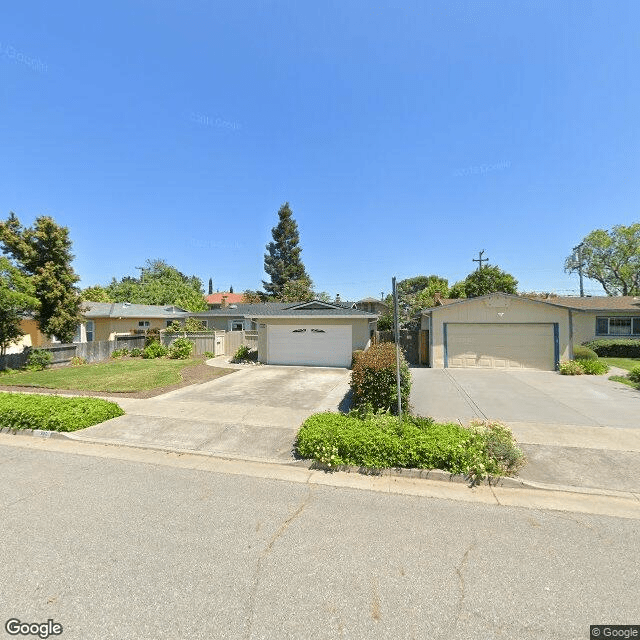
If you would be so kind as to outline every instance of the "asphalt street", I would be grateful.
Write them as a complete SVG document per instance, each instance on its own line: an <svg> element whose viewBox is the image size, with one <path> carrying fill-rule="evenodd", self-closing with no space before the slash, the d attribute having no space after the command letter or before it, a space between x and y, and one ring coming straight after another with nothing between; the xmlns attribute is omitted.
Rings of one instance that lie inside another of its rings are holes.
<svg viewBox="0 0 640 640"><path fill-rule="evenodd" d="M147 463L115 459L95 453L88 455L0 444L0 533L4 542L0 550L1 634L8 618L34 623L51 619L63 625L62 639L339 638L472 638L567 639L589 638L589 624L640 623L640 520L447 500L266 479L180 467L176 455L145 452ZM106 446L76 444L94 452Z"/></svg>

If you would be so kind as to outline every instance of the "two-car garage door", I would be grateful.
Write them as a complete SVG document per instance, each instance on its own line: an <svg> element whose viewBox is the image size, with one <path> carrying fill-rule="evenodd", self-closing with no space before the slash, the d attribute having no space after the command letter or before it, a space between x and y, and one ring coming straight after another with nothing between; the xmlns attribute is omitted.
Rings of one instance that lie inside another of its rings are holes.
<svg viewBox="0 0 640 640"><path fill-rule="evenodd" d="M447 323L445 333L445 366L458 368L469 367L508 369L531 369L554 370L556 357L555 352L554 323L497 323L493 324Z"/></svg>
<svg viewBox="0 0 640 640"><path fill-rule="evenodd" d="M350 367L353 347L352 326L348 325L272 325L268 327L268 364L303 365L342 367Z"/></svg>

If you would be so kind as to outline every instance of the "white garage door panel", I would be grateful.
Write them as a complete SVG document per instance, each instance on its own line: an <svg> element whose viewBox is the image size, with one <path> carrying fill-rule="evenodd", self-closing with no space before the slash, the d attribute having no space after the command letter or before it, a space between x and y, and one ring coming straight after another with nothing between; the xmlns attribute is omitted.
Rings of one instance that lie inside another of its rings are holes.
<svg viewBox="0 0 640 640"><path fill-rule="evenodd" d="M350 366L352 357L352 325L276 325L268 327L268 364L284 364L346 367Z"/></svg>
<svg viewBox="0 0 640 640"><path fill-rule="evenodd" d="M553 325L549 323L541 324L506 324L447 324L448 366L453 368L472 367L483 368L512 369L516 368L550 370L555 369Z"/></svg>

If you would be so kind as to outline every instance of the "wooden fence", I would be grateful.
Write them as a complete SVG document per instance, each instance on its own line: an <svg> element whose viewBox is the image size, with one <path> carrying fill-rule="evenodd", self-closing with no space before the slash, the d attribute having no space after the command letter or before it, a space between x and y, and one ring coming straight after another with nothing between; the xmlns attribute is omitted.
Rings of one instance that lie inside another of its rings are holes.
<svg viewBox="0 0 640 640"><path fill-rule="evenodd" d="M225 340L224 353L228 356L233 356L237 350L242 345L247 345L252 350L257 350L258 340L258 331L231 331L225 333Z"/></svg>
<svg viewBox="0 0 640 640"><path fill-rule="evenodd" d="M421 336L418 330L412 330L400 329L400 347L408 363L414 365L419 365L421 361L420 346L421 348L420 340ZM375 342L394 342L394 331L377 331L376 334Z"/></svg>
<svg viewBox="0 0 640 640"><path fill-rule="evenodd" d="M69 364L74 357L84 358L87 362L96 362L108 359L115 350L126 348L130 350L137 348L144 349L145 335L117 336L115 340L67 344L52 344L41 348L51 353L53 366L59 366ZM202 355L206 352L210 352L216 355L234 355L240 345L245 344L252 350L257 349L258 331L217 331L213 332L162 334L162 344L168 347L179 337L186 337L195 344L193 355ZM30 348L26 348L22 353L16 353L0 356L0 370L8 368L15 369L23 368L26 364Z"/></svg>

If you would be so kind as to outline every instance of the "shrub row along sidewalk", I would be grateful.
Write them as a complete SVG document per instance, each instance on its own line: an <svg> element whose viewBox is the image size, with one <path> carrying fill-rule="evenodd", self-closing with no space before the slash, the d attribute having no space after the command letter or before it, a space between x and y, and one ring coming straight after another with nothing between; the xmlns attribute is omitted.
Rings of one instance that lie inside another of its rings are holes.
<svg viewBox="0 0 640 640"><path fill-rule="evenodd" d="M511 432L507 427L496 422L473 421L468 428L454 423L440 424L427 417L409 416L400 421L398 417L384 413L352 414L347 415L332 413L315 414L305 421L297 435L296 448L299 457L312 459L331 468L348 465L377 469L398 468L439 469L467 476L476 481L492 476L515 475L525 462L524 454L516 445Z"/></svg>
<svg viewBox="0 0 640 640"><path fill-rule="evenodd" d="M125 414L117 403L100 399L90 398L70 398L13 393L1 393L0 398L0 428L8 428L14 430L30 429L69 432L85 428Z"/></svg>

